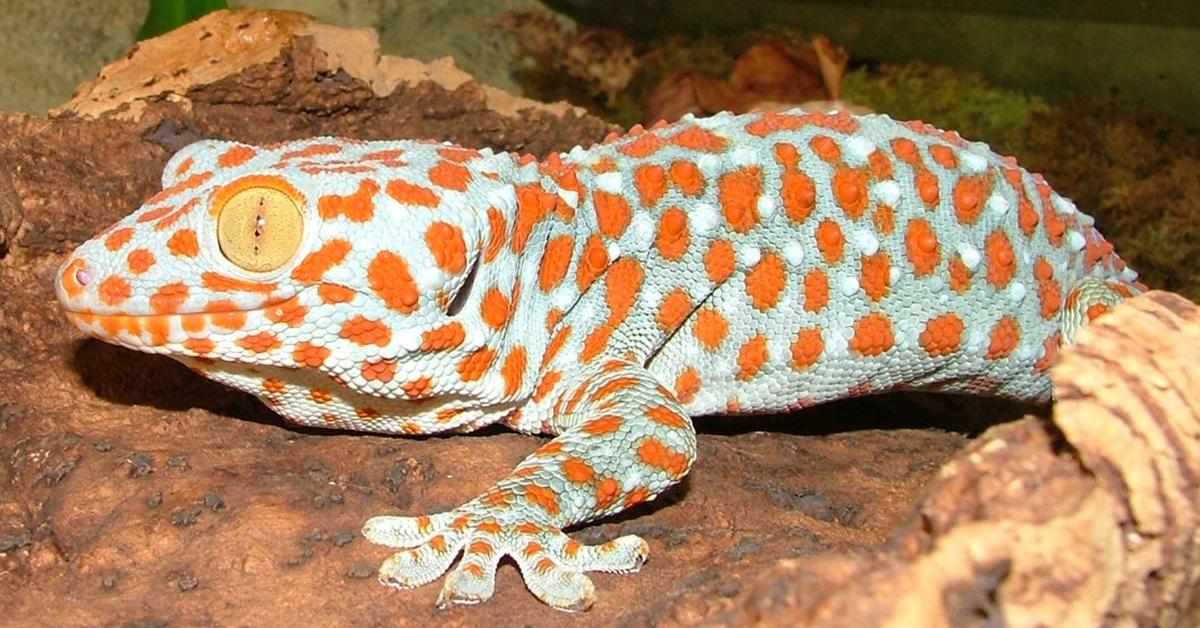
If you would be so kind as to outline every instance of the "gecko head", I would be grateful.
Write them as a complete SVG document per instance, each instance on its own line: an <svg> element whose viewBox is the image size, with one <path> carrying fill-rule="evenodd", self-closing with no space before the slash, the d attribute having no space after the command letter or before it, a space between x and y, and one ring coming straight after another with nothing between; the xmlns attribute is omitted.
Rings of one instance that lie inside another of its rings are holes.
<svg viewBox="0 0 1200 628"><path fill-rule="evenodd" d="M486 342L469 332L487 327L464 320L464 305L472 296L470 286L489 228L481 193L487 178L465 164L479 153L427 142L365 142L317 138L262 148L207 139L184 148L170 159L162 176L163 189L135 212L81 246L63 263L56 282L57 296L72 322L91 335L128 347L182 358L324 370L339 380L355 380L368 392L384 373L363 383L363 369L402 370L405 359L420 353L468 351Z"/></svg>

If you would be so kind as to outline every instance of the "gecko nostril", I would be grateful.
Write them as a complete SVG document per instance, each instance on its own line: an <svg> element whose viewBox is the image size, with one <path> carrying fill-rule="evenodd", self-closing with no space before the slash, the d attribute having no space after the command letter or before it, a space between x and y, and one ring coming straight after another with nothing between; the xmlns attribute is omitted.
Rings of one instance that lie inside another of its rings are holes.
<svg viewBox="0 0 1200 628"><path fill-rule="evenodd" d="M74 270L74 280L81 286L87 286L91 281L91 277L85 267L80 266Z"/></svg>

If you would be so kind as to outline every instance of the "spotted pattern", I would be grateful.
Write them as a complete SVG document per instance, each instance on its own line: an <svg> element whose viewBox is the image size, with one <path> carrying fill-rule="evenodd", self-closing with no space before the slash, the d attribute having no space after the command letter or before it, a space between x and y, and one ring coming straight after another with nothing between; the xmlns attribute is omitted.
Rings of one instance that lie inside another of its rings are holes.
<svg viewBox="0 0 1200 628"><path fill-rule="evenodd" d="M437 516L373 518L363 530L368 540L398 548L379 571L382 582L401 588L421 585L454 567L441 594L446 601L478 601L492 594L496 564L505 555L516 561L531 592L555 608L585 609L595 598L586 570L631 571L644 561L648 546L635 536L587 547L560 530L653 499L688 472L697 453L690 415L775 411L900 387L966 391L1030 400L1049 399L1048 369L1079 328L1143 288L1086 216L1041 179L979 144L919 122L790 111L695 119L643 128L544 159L421 141L370 142L317 137L262 148L205 139L178 152L163 171L163 188L138 211L82 246L62 265L57 296L77 327L104 340L177 358L208 377L255 395L291 421L309 425L400 434L466 431L494 423L555 436L482 495ZM303 228L295 257L271 272L248 273L224 258L212 227L227 198L264 187L282 193L304 211Z"/></svg>

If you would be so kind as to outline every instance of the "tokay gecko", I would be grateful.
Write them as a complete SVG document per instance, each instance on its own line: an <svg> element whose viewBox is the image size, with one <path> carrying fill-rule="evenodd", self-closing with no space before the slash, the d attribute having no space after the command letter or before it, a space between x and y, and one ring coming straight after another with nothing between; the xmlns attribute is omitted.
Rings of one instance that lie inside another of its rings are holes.
<svg viewBox="0 0 1200 628"><path fill-rule="evenodd" d="M70 320L90 335L137 350L169 355L209 378L256 395L282 416L301 424L394 434L465 432L493 424L554 436L485 493L452 510L427 516L378 516L365 522L365 538L398 549L379 569L382 583L407 589L447 576L438 603L473 603L491 597L498 560L511 556L533 595L559 610L586 610L597 597L586 571L635 572L649 555L646 542L633 535L588 547L561 530L650 501L689 472L697 451L691 416L788 411L835 399L897 389L968 392L1043 402L1052 396L1048 372L1057 352L1091 319L1143 289L1085 214L1011 159L922 122L795 111L685 118L542 159L429 141L365 141L319 137L263 147L205 139L175 153L162 174L163 189L132 214L77 249L62 266L55 288Z"/></svg>

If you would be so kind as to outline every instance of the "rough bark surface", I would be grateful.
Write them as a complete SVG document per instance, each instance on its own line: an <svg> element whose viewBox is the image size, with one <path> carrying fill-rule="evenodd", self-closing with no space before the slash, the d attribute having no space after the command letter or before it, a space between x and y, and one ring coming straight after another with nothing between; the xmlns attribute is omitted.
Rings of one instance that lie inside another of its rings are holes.
<svg viewBox="0 0 1200 628"><path fill-rule="evenodd" d="M439 511L471 498L503 475L543 440L499 431L443 438L406 439L302 429L287 425L255 400L199 378L173 361L81 339L58 315L50 282L63 254L155 192L160 169L175 148L201 136L268 142L318 134L364 137L428 137L539 154L597 141L611 128L569 108L518 101L482 86L444 62L425 65L378 55L371 32L337 30L295 13L220 13L135 49L48 119L0 114L0 616L6 625L381 625L576 624L580 619L550 611L525 592L514 566L501 568L495 598L482 606L435 611L436 585L399 593L376 584L374 574L388 550L363 542L357 531L369 515ZM1195 623L1200 455L1200 368L1193 362L1200 333L1197 306L1164 292L1125 303L1083 334L1055 372L1060 402L1051 410L981 400L905 395L858 399L777 417L700 420L700 460L687 482L653 504L575 532L586 543L637 533L651 541L652 559L637 576L597 575L599 602L585 620L597 624L735 623L897 625Z"/></svg>

